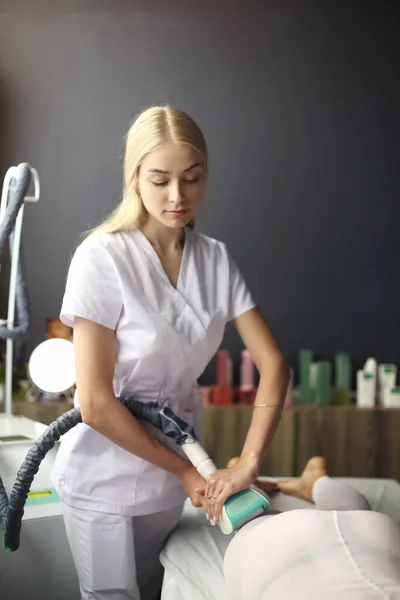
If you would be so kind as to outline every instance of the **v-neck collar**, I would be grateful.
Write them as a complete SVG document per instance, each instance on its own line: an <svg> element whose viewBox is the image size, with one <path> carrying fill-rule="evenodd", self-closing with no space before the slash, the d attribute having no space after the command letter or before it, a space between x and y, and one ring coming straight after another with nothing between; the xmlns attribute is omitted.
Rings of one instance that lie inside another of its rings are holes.
<svg viewBox="0 0 400 600"><path fill-rule="evenodd" d="M149 240L143 232L138 227L133 231L140 242L150 261L159 273L164 281L170 288L172 290L176 292L183 292L186 275L188 258L190 250L191 234L191 229L186 226L184 230L185 236L184 244L179 272L176 287L171 282L166 272L156 251Z"/></svg>

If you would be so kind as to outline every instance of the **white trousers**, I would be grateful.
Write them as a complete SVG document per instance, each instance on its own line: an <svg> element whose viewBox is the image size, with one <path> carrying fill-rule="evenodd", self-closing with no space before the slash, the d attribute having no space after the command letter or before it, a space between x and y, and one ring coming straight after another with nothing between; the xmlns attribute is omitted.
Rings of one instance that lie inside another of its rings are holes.
<svg viewBox="0 0 400 600"><path fill-rule="evenodd" d="M63 514L69 544L79 579L82 600L158 600L161 588L163 571L159 559L159 555L169 535L178 523L182 510L182 506L163 512L135 517L98 512L74 508L63 502Z"/></svg>
<svg viewBox="0 0 400 600"><path fill-rule="evenodd" d="M313 494L316 510L292 510L280 514L261 517L251 522L235 535L226 551L224 559L224 577L232 600L400 600L400 524L387 516L370 510L366 499L352 487L324 476L314 484Z"/></svg>

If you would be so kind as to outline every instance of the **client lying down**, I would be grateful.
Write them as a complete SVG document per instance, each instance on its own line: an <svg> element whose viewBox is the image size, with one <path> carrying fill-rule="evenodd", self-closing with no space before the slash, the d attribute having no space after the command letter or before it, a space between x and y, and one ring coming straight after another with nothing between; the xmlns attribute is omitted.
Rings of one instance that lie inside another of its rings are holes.
<svg viewBox="0 0 400 600"><path fill-rule="evenodd" d="M381 599L400 600L400 524L388 516L372 511L366 499L352 487L328 477L325 458L314 457L307 464L300 478L286 481L270 482L257 481L257 485L268 495L278 489L284 493L315 502L316 510L293 510L274 515L265 515L244 526L233 538L226 551L224 559L224 577L232 600L348 600L376 600ZM236 459L232 459L227 466L234 466Z"/></svg>

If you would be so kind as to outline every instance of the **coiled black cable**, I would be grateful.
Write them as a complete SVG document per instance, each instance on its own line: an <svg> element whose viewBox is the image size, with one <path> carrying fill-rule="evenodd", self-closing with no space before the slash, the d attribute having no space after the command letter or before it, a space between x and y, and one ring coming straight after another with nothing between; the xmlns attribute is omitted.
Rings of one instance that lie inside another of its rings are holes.
<svg viewBox="0 0 400 600"><path fill-rule="evenodd" d="M3 542L5 549L11 552L18 550L20 543L20 535L25 504L31 485L43 459L62 435L83 421L79 407L70 410L51 423L30 449L19 470L9 499L0 476L0 523L3 528ZM161 407L156 403L143 403L131 398L119 400L138 420L146 421L160 430L167 436L171 438L179 445L197 441L194 428L178 417L168 407Z"/></svg>
<svg viewBox="0 0 400 600"><path fill-rule="evenodd" d="M21 163L17 168L17 175L12 178L13 185L8 194L8 200L7 209L3 220L0 226L0 262L8 240L10 245L10 252L12 256L15 223L20 209L25 199L31 180L31 171L30 166L26 163ZM30 324L30 319L29 300L25 274L22 244L21 241L19 256L17 275L16 292L16 310L19 324L11 329L6 325L0 325L0 339L9 339L16 340L25 334L29 328Z"/></svg>

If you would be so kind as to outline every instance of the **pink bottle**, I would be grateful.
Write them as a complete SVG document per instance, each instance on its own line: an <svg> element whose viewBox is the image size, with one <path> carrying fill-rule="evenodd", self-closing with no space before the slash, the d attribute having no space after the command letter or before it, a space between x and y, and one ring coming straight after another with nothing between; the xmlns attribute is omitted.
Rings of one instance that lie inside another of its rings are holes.
<svg viewBox="0 0 400 600"><path fill-rule="evenodd" d="M254 384L255 378L255 369L253 361L250 352L246 349L241 352L241 381L239 391L239 404L254 404L256 393L256 389Z"/></svg>
<svg viewBox="0 0 400 600"><path fill-rule="evenodd" d="M232 372L232 359L229 351L221 350L217 354L216 385L213 389L212 394L212 403L216 405L229 405L233 403Z"/></svg>
<svg viewBox="0 0 400 600"><path fill-rule="evenodd" d="M240 389L248 391L254 389L254 364L250 352L247 350L243 350L241 354L241 380Z"/></svg>
<svg viewBox="0 0 400 600"><path fill-rule="evenodd" d="M200 386L199 390L200 392L200 401L202 406L205 407L210 406L212 402L212 388L209 386Z"/></svg>
<svg viewBox="0 0 400 600"><path fill-rule="evenodd" d="M217 386L230 387L232 386L232 361L231 356L229 351L224 350L220 350L217 354L217 361L216 384Z"/></svg>

